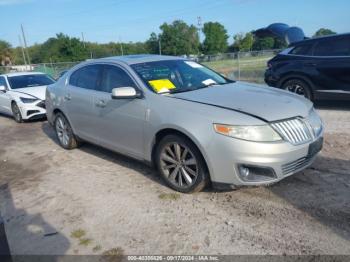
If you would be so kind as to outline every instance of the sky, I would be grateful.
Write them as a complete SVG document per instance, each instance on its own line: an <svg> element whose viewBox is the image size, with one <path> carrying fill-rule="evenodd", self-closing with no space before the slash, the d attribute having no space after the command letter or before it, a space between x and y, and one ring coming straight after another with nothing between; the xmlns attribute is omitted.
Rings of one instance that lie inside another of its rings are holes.
<svg viewBox="0 0 350 262"><path fill-rule="evenodd" d="M235 33L248 32L268 25L275 22L281 22L294 26L298 26L302 28L307 36L311 36L321 27L329 28L339 33L350 32L350 0L344 0L171 0L85 0L0 0L0 39L10 42L14 47L19 45L20 24L23 24L28 44L41 43L61 32L70 36L81 38L83 33L86 41L102 43L115 42L144 41L149 38L151 32L160 33L159 26L165 22L170 23L175 20L180 19L190 24L197 25L197 17L201 17L203 23L210 21L216 21L222 23L227 29L231 43Z"/></svg>

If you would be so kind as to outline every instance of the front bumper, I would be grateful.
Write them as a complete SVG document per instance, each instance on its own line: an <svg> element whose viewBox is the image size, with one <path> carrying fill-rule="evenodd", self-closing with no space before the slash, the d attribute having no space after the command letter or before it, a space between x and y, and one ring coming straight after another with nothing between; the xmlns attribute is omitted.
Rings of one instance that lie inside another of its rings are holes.
<svg viewBox="0 0 350 262"><path fill-rule="evenodd" d="M310 156L309 151L310 145L319 139L323 139L323 132L320 136L309 142L304 144L295 146L286 141L271 143L262 143L240 140L220 135L215 136L215 138L207 149L206 154L208 166L213 184L225 184L237 186L247 186L266 185L277 182L306 168L312 164L316 156L315 154ZM240 166L265 168L267 170L273 170L274 177L264 177L260 180L248 181L244 181L240 173Z"/></svg>
<svg viewBox="0 0 350 262"><path fill-rule="evenodd" d="M24 120L28 120L44 118L46 115L46 110L45 101L37 101L33 103L18 103L18 105L22 115L22 117Z"/></svg>

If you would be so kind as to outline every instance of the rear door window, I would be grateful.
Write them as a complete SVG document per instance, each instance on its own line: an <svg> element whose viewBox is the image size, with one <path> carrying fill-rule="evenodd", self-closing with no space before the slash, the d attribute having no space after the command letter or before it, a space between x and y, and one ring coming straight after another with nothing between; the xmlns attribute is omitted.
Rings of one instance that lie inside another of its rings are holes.
<svg viewBox="0 0 350 262"><path fill-rule="evenodd" d="M341 56L350 56L350 38L348 37L337 37L335 38L334 37L330 38L321 40L315 45L314 50L314 56L336 56L334 57Z"/></svg>
<svg viewBox="0 0 350 262"><path fill-rule="evenodd" d="M94 90L98 90L99 83L99 79L102 67L101 65L89 65L84 67L83 67L74 72L71 76L69 82L70 85L86 89Z"/></svg>

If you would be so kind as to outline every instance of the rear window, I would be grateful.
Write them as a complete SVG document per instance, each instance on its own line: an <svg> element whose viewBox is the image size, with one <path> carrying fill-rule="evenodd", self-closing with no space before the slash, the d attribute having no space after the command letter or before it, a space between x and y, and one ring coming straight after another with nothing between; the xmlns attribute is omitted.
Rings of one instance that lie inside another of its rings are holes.
<svg viewBox="0 0 350 262"><path fill-rule="evenodd" d="M314 56L350 56L350 37L335 37L337 38L332 38L320 40L315 46L314 49Z"/></svg>
<svg viewBox="0 0 350 262"><path fill-rule="evenodd" d="M312 51L313 43L309 43L307 44L299 45L294 48L290 53L290 54L297 55L311 55L312 53Z"/></svg>
<svg viewBox="0 0 350 262"><path fill-rule="evenodd" d="M53 84L55 81L51 78L48 76L44 74L32 74L30 75L26 75L14 76L8 77L8 79L11 89L16 89L32 87L41 86L45 86Z"/></svg>

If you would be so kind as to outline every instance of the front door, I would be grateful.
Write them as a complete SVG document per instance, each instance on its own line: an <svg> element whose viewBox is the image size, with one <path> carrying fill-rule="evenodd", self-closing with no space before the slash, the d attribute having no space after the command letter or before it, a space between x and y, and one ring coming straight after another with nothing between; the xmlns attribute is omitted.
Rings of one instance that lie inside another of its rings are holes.
<svg viewBox="0 0 350 262"><path fill-rule="evenodd" d="M99 143L103 146L116 151L130 155L137 158L143 159L144 147L144 129L147 105L145 99L112 99L111 92L113 88L126 87L137 87L133 80L125 70L117 66L105 65L102 75L99 91L95 93L93 104L94 108L94 116L92 120L95 125L95 133L98 138L99 136Z"/></svg>

